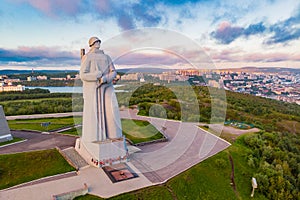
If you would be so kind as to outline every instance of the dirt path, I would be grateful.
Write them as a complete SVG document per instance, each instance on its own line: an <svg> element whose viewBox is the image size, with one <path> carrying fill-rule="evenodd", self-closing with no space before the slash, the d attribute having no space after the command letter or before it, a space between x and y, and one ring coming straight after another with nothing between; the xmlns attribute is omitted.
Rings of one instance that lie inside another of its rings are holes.
<svg viewBox="0 0 300 200"><path fill-rule="evenodd" d="M173 199L176 200L177 200L177 197L173 191L171 187L166 184L164 185L171 194Z"/></svg>
<svg viewBox="0 0 300 200"><path fill-rule="evenodd" d="M240 135L251 132L258 132L261 130L257 128L246 129L248 130L239 129L229 126L225 126L221 124L210 124L209 127L214 130L217 130L217 132L220 132L221 129L223 133L229 133L235 135Z"/></svg>
<svg viewBox="0 0 300 200"><path fill-rule="evenodd" d="M240 196L236 188L235 180L234 171L234 164L232 156L229 154L229 158L231 165L231 175L230 177L231 181L231 185L234 191L237 198L240 199Z"/></svg>
<svg viewBox="0 0 300 200"><path fill-rule="evenodd" d="M234 166L233 159L231 155L229 155L229 159L231 164L231 177L230 175L231 180L231 184L235 192L236 192L236 187L234 177Z"/></svg>

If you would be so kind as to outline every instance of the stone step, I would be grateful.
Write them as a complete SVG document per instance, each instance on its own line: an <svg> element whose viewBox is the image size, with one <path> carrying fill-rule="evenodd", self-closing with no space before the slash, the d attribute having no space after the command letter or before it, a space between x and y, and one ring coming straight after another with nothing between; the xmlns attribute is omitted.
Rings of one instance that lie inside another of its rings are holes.
<svg viewBox="0 0 300 200"><path fill-rule="evenodd" d="M74 147L71 147L63 150L62 151L67 159L72 163L73 163L74 166L79 169L88 165L88 164L78 153L75 149Z"/></svg>

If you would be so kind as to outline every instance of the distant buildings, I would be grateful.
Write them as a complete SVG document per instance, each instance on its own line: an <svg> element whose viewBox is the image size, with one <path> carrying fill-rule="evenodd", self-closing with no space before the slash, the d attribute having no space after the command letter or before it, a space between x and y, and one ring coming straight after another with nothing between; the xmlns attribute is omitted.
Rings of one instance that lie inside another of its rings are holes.
<svg viewBox="0 0 300 200"><path fill-rule="evenodd" d="M131 73L129 74L125 74L121 76L121 80L132 81L137 81L141 78L141 74L139 73Z"/></svg>
<svg viewBox="0 0 300 200"><path fill-rule="evenodd" d="M70 80L76 80L80 79L79 74L77 74L73 77L69 74L67 75L65 76L67 77L53 77L49 79L52 80L57 80L61 81ZM48 80L48 77L44 75L43 76L39 75L40 76L29 76L27 77L27 81L45 80Z"/></svg>
<svg viewBox="0 0 300 200"><path fill-rule="evenodd" d="M121 76L121 80L130 81L136 81L145 82L144 75L141 73L129 73L131 74L126 74Z"/></svg>
<svg viewBox="0 0 300 200"><path fill-rule="evenodd" d="M27 79L27 81L36 81L38 79L34 76L28 76Z"/></svg>
<svg viewBox="0 0 300 200"><path fill-rule="evenodd" d="M39 80L47 80L48 78L48 77L44 75L45 76L37 76L36 79Z"/></svg>
<svg viewBox="0 0 300 200"><path fill-rule="evenodd" d="M4 78L4 83L8 83L19 82L22 80L18 79L12 79L6 78L5 80Z"/></svg>
<svg viewBox="0 0 300 200"><path fill-rule="evenodd" d="M163 72L162 74L158 74L157 77L158 77L160 81L165 81L169 82L180 81L187 81L189 78L189 76L181 74L179 74L177 70L175 73L171 71L168 72Z"/></svg>
<svg viewBox="0 0 300 200"><path fill-rule="evenodd" d="M25 86L21 85L19 85L15 86L10 83L6 84L3 82L1 83L0 84L0 92L4 92L19 91L23 91L25 90Z"/></svg>
<svg viewBox="0 0 300 200"><path fill-rule="evenodd" d="M204 73L202 71L195 69L181 69L183 70L178 70L177 69L176 74L187 76L193 76L195 75L200 76Z"/></svg>
<svg viewBox="0 0 300 200"><path fill-rule="evenodd" d="M158 78L159 76L159 80L164 81L168 81L169 82L177 80L176 79L176 75L174 74L169 73L165 72L161 74L159 74Z"/></svg>
<svg viewBox="0 0 300 200"><path fill-rule="evenodd" d="M1 77L0 75L0 92L4 92L17 91L23 91L25 90L25 86L21 85L20 84L15 86L15 85L11 84L14 82L20 82L20 79L9 79L6 75L2 75Z"/></svg>
<svg viewBox="0 0 300 200"><path fill-rule="evenodd" d="M300 104L300 73L289 74L283 73L277 72L279 73L255 73L247 72L249 73L241 72L228 72L226 73L221 73L220 76L221 81L224 83L224 88L231 91L251 94L257 96L274 99L287 102Z"/></svg>
<svg viewBox="0 0 300 200"><path fill-rule="evenodd" d="M65 80L76 80L80 79L80 78L79 74L76 74L73 78L72 76L68 74L66 77L56 77L58 78L54 77L50 78L50 80L67 81Z"/></svg>

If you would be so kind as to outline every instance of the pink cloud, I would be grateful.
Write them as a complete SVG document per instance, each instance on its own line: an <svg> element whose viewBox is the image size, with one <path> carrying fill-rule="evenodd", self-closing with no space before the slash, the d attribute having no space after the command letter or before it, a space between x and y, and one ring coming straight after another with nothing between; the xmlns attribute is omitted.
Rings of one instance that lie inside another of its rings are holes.
<svg viewBox="0 0 300 200"><path fill-rule="evenodd" d="M256 52L252 53L242 51L237 49L231 49L233 50L228 49L230 50L224 50L220 52L214 50L211 54L211 58L216 62L222 62L226 61L235 62L271 62L290 61L298 61L300 60L300 56L299 54L295 55L287 53L260 53Z"/></svg>
<svg viewBox="0 0 300 200"><path fill-rule="evenodd" d="M153 64L166 65L171 65L179 63L183 63L186 61L181 58L171 53L163 52L160 54L150 54L146 52L131 52L129 53L124 55L118 58L115 58L115 63L121 65L145 65L143 64L149 65Z"/></svg>
<svg viewBox="0 0 300 200"><path fill-rule="evenodd" d="M74 52L61 51L59 48L60 47L46 47L44 46L32 47L20 46L16 52L20 52L18 54L25 56L31 57L35 57L35 56L48 58L67 57L80 57L78 56L80 55L76 56Z"/></svg>
<svg viewBox="0 0 300 200"><path fill-rule="evenodd" d="M244 29L241 27L236 26L232 26L228 21L225 21L221 22L216 31L212 32L211 35L212 36L219 41L224 44L228 44L235 40L236 38L240 37L243 33Z"/></svg>
<svg viewBox="0 0 300 200"><path fill-rule="evenodd" d="M222 31L221 32L230 27L231 27L231 25L228 21L224 21L220 23L217 30L218 32Z"/></svg>
<svg viewBox="0 0 300 200"><path fill-rule="evenodd" d="M99 1L95 1L94 4L98 11L99 10L100 12L107 13L109 12L111 8L109 0L101 0Z"/></svg>
<svg viewBox="0 0 300 200"><path fill-rule="evenodd" d="M20 0L17 2L24 2L29 4L33 7L40 11L46 15L52 17L56 17L60 14L74 15L78 12L81 1L79 0Z"/></svg>

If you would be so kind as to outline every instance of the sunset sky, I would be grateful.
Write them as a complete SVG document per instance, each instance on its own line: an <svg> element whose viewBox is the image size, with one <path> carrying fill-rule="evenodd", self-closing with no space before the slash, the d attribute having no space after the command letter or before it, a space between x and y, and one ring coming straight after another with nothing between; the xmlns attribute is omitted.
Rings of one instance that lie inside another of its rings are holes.
<svg viewBox="0 0 300 200"><path fill-rule="evenodd" d="M300 69L300 0L234 1L187 0L178 1L144 0L130 0L126 1L108 0L91 1L85 0L0 0L0 69L80 69L80 48L88 49L87 40L92 36L98 36L102 41L102 47L105 52L109 52L117 67L121 68L128 67L136 67L153 64L148 60L157 60L156 64L178 68L184 65L180 60L183 56L175 50L173 44L179 45L175 37L169 37L167 46L163 49L155 43L140 31L135 34L127 34L129 38L123 37L123 41L114 39L127 32L134 33L134 29L153 28L165 29L185 37L187 41L195 41L216 67L221 68L253 66L260 67L287 67ZM138 43L139 48L144 47L145 49L124 55L120 49L135 50L128 48L129 42ZM162 43L165 38L156 36L156 40ZM191 55L189 48L181 48L187 52ZM117 59L121 54L123 55L122 59ZM197 57L199 55L194 53L193 56ZM172 54L173 49L177 55Z"/></svg>

